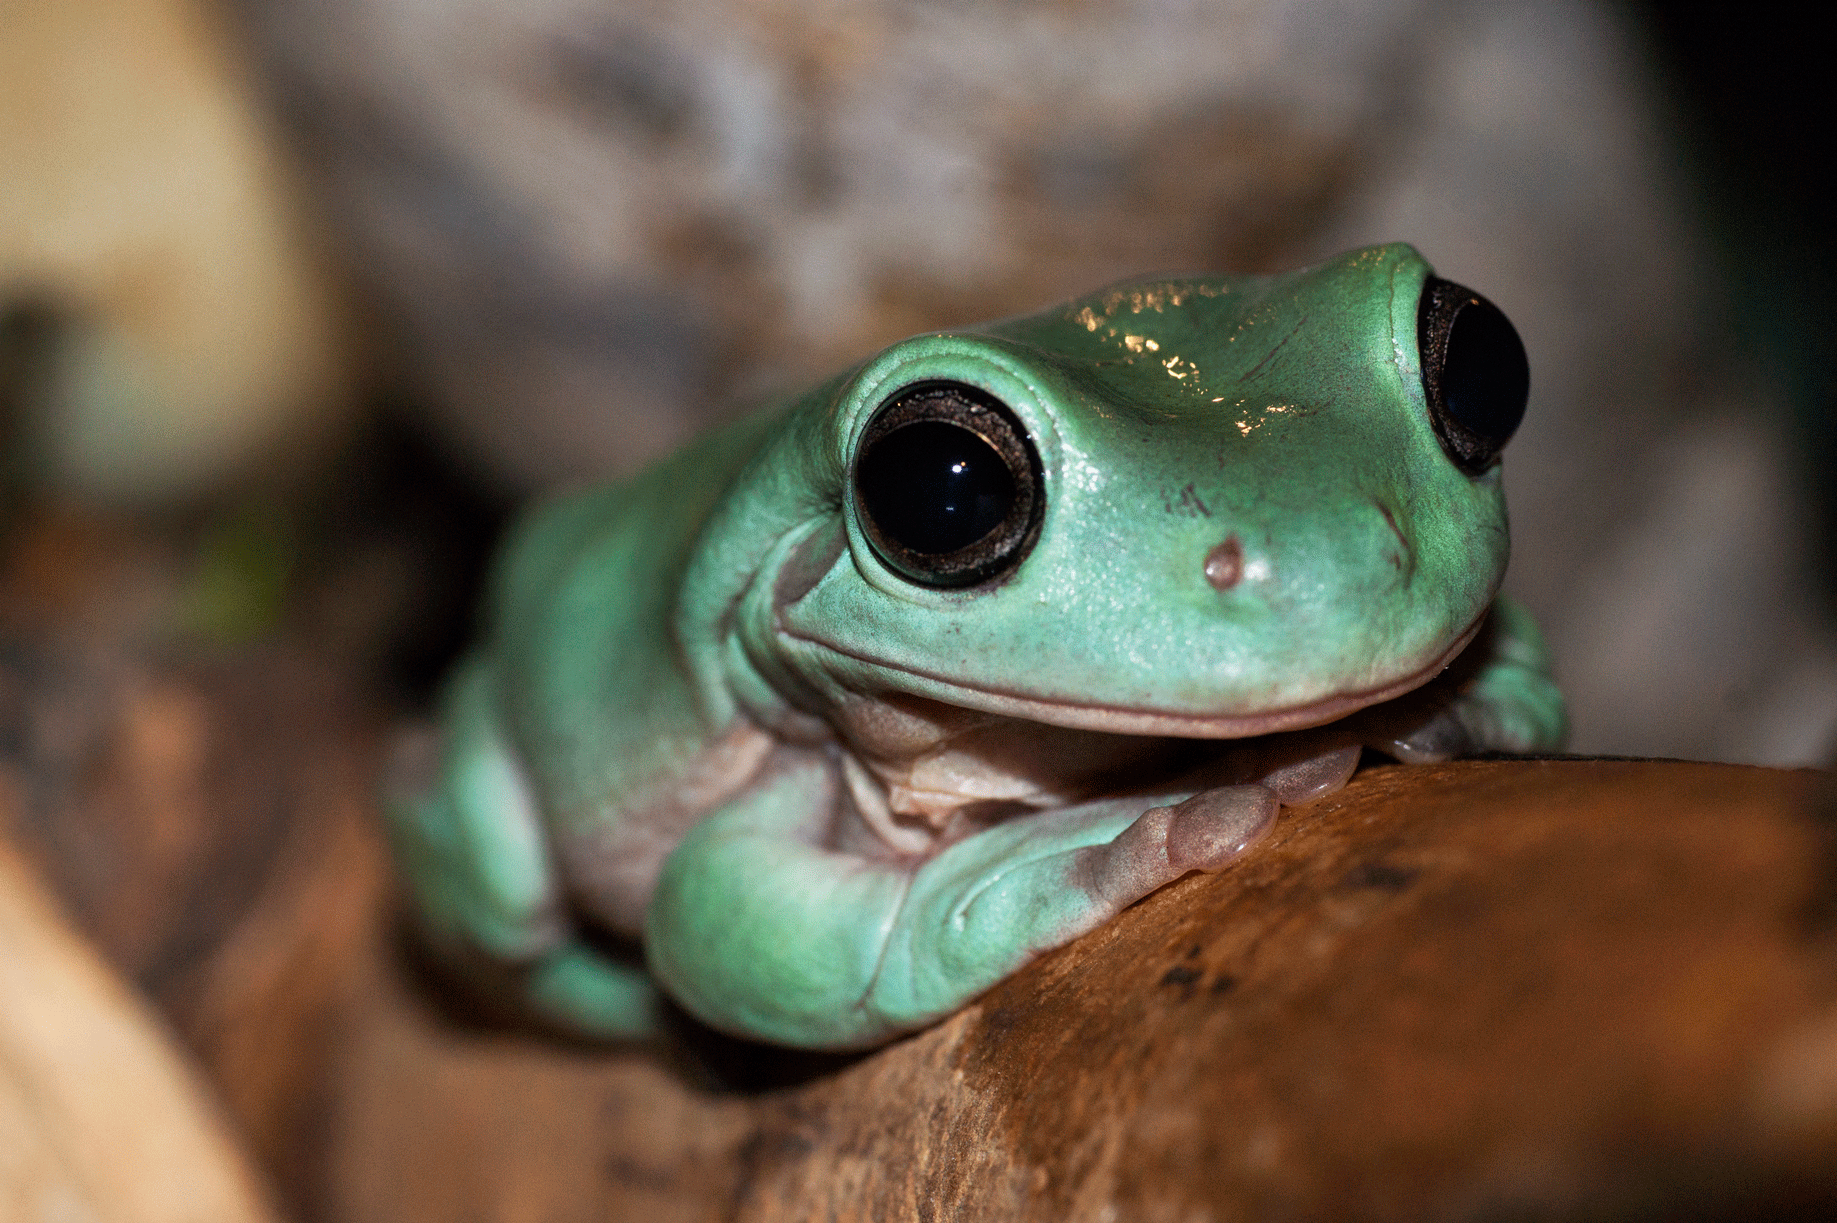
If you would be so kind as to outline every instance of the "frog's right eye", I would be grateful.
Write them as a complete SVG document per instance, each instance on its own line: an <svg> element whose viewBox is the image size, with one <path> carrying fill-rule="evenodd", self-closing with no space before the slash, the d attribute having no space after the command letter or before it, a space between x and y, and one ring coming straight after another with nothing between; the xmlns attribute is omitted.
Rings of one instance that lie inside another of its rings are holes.
<svg viewBox="0 0 1837 1223"><path fill-rule="evenodd" d="M1489 301L1463 286L1430 276L1423 288L1418 311L1418 343L1424 389L1432 422L1443 449L1460 469L1475 476L1492 466L1522 420L1528 399L1529 371L1524 346L1509 319Z"/></svg>
<svg viewBox="0 0 1837 1223"><path fill-rule="evenodd" d="M903 388L879 408L863 432L853 470L854 497L863 531L877 556L900 575L925 586L949 588L966 587L998 578L1018 565L1037 538L1043 506L1043 484L1039 456L1024 427L1003 403L978 388L955 382L929 382Z"/></svg>

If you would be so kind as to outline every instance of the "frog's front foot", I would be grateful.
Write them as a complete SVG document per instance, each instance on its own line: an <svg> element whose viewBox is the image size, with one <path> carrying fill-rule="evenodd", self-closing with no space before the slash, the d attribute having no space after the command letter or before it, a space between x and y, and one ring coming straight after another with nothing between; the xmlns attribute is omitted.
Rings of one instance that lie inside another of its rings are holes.
<svg viewBox="0 0 1837 1223"><path fill-rule="evenodd" d="M869 1046L947 1015L1042 952L1091 930L1137 900L1189 871L1218 869L1252 845L1273 824L1278 804L1274 792L1261 785L1226 786L1189 796L1115 798L1009 819L950 845L929 859L877 859L828 847L807 812L832 809L840 789L833 770L812 766L791 771L694 829L670 857L647 915L645 941L650 968L689 1010L718 1028L794 1045L837 1048Z"/></svg>
<svg viewBox="0 0 1837 1223"><path fill-rule="evenodd" d="M950 847L919 870L896 920L868 1000L869 1009L894 1030L913 1028L950 1012L1040 954L1092 930L1138 900L1188 872L1218 870L1239 856L1271 829L1278 809L1277 795L1263 785L1234 785L1207 790L1179 801L1142 808L1143 798L1107 800L1010 821Z"/></svg>
<svg viewBox="0 0 1837 1223"><path fill-rule="evenodd" d="M981 924L997 932L1033 923L1035 934L1029 955L1072 940L1163 885L1191 871L1217 871L1243 853L1274 825L1278 797L1262 784L1211 788L1177 802L1151 807L1132 819L1107 809L1136 807L1144 800L1115 800L1014 822L1010 836L1000 836L1008 827L993 830L928 864L919 874L907 909L916 915L941 902L949 909L944 925L953 932ZM1086 843L1087 829L1102 834L1120 822L1122 831L1099 843Z"/></svg>
<svg viewBox="0 0 1837 1223"><path fill-rule="evenodd" d="M1408 698L1371 711L1369 745L1406 763L1431 763L1479 752L1529 753L1559 751L1568 735L1565 701L1551 674L1549 653L1538 626L1523 607L1503 596L1496 601L1483 632L1440 680Z"/></svg>

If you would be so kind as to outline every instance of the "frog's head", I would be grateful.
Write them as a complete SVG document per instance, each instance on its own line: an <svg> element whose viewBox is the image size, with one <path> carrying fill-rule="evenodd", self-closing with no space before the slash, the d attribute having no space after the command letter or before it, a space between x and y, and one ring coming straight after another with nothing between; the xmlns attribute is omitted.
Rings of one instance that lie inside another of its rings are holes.
<svg viewBox="0 0 1837 1223"><path fill-rule="evenodd" d="M1440 280L1412 248L1396 245L1358 251L1316 267L1265 278L1157 278L1126 282L1037 316L906 341L887 350L827 395L828 467L841 475L841 518L785 554L776 582L776 633L808 681L854 692L900 692L1051 724L1135 734L1230 738L1319 724L1413 688L1436 675L1474 635L1507 566L1508 532L1497 457L1522 415L1528 383L1522 346L1503 314L1469 291Z"/></svg>

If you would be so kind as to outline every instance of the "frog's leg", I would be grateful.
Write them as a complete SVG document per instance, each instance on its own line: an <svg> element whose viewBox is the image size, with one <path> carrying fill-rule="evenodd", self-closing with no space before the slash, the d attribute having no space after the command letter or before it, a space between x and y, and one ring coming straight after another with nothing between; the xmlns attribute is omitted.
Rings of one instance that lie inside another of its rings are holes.
<svg viewBox="0 0 1837 1223"><path fill-rule="evenodd" d="M1473 648L1485 652L1473 674L1462 683L1456 696L1423 724L1375 739L1368 744L1408 763L1431 762L1473 752L1535 753L1561 750L1568 731L1565 701L1552 676L1550 655L1539 628L1527 610L1515 601L1500 595L1492 609L1487 626Z"/></svg>
<svg viewBox="0 0 1837 1223"><path fill-rule="evenodd" d="M580 940L565 916L540 819L522 771L499 729L488 666L475 658L459 668L448 688L443 713L446 736L437 767L403 760L384 806L393 849L430 945L462 969L483 960L516 968L525 997L545 1017L583 1034L611 1038L641 1038L655 1032L658 1001L654 985L640 968L620 964ZM425 780L420 785L400 780L400 774L420 772ZM407 749L431 755L431 744Z"/></svg>
<svg viewBox="0 0 1837 1223"><path fill-rule="evenodd" d="M668 859L646 917L646 954L653 972L689 1010L718 1028L792 1045L833 1048L868 1046L948 1014L1034 957L1101 924L1136 900L1188 871L1218 869L1262 835L1274 820L1276 798L1262 786L1224 786L1167 806L1169 799L1114 799L1013 819L968 837L927 860L877 860L824 846L839 796L835 766L817 757L785 770L695 827Z"/></svg>

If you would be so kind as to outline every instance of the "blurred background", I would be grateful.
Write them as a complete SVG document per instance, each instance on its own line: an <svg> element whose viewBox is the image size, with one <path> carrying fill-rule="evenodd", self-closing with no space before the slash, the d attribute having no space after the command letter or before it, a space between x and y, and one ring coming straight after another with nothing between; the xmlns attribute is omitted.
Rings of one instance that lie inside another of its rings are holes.
<svg viewBox="0 0 1837 1223"><path fill-rule="evenodd" d="M0 0L0 418L9 547L55 518L160 539L136 623L195 642L239 643L288 632L416 703L466 637L481 565L508 511L539 490L627 473L772 389L798 385L910 332L1035 309L1113 278L1154 269L1276 270L1382 240L1412 241L1447 276L1491 296L1519 326L1533 361L1533 404L1505 462L1515 548L1508 586L1541 617L1572 703L1574 751L1788 764L1831 763L1837 744L1837 623L1831 612L1833 247L1812 184L1832 148L1818 99L1817 40L1763 10L1561 0L1061 0L1057 3L494 0Z"/></svg>

